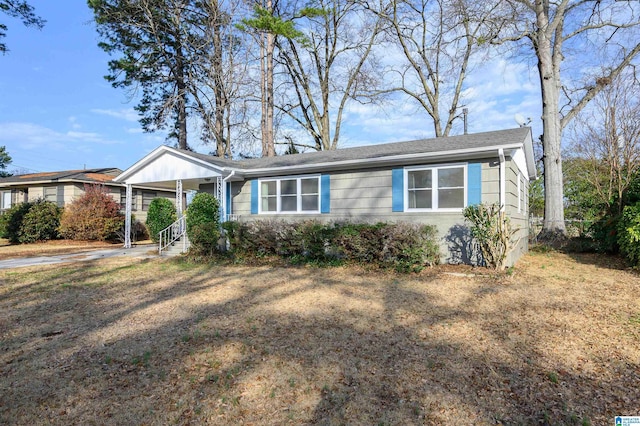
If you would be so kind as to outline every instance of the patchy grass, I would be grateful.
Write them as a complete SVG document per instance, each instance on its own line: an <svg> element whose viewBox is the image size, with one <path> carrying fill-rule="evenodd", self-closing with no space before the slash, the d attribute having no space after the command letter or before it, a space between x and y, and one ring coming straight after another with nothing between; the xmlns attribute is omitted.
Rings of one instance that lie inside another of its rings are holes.
<svg viewBox="0 0 640 426"><path fill-rule="evenodd" d="M44 256L55 255L79 253L84 251L111 248L117 248L122 247L122 243L117 243L94 241L55 240L30 244L10 244L7 239L0 239L0 260L24 257ZM138 244L148 244L152 242L150 240L137 243Z"/></svg>
<svg viewBox="0 0 640 426"><path fill-rule="evenodd" d="M640 281L637 274L613 266L600 256L535 253L525 257L509 274L475 274L470 269L435 268L418 275L403 275L350 268L304 268L197 265L174 260L136 260L120 258L67 266L0 271L0 423L5 424L283 424L475 424L534 424L573 425L610 424L616 414L637 414L640 388L640 328L638 324Z"/></svg>

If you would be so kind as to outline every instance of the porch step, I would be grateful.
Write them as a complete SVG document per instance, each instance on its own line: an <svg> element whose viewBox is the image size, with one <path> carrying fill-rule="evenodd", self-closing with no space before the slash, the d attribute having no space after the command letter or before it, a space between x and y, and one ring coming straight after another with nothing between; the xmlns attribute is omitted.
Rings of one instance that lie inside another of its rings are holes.
<svg viewBox="0 0 640 426"><path fill-rule="evenodd" d="M177 240L162 251L161 256L177 256L182 254L188 250L190 246L190 242L186 234ZM183 239L186 240L183 245ZM184 247L184 252L183 250Z"/></svg>

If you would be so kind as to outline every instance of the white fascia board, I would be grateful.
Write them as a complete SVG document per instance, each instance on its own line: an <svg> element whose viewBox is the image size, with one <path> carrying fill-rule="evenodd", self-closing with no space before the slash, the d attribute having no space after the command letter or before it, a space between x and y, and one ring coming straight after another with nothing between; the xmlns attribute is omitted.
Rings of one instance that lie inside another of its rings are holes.
<svg viewBox="0 0 640 426"><path fill-rule="evenodd" d="M219 176L226 174L224 168L220 167L166 146L160 146L114 179L114 182L120 182L134 185L139 184L147 184L153 182L169 181L179 179L185 180ZM183 170L176 170L174 166L176 159L181 160L183 166ZM154 165L155 162L163 163Z"/></svg>
<svg viewBox="0 0 640 426"><path fill-rule="evenodd" d="M526 159L525 153L523 149L517 149L510 152L510 156L518 169L529 181L529 174Z"/></svg>
<svg viewBox="0 0 640 426"><path fill-rule="evenodd" d="M269 168L253 169L243 170L242 175L246 177L256 177L273 175L317 172L341 170L348 169L356 167L361 168L371 168L385 166L415 164L421 161L429 162L440 161L458 161L468 159L489 158L496 157L496 153L500 148L505 149L515 149L524 147L522 143L516 143L514 144L456 150L425 153L418 153L363 159L338 161L327 163L321 163L297 165Z"/></svg>
<svg viewBox="0 0 640 426"><path fill-rule="evenodd" d="M532 181L538 179L537 172L535 162L531 129L529 128L528 134L524 142L524 151L529 180Z"/></svg>

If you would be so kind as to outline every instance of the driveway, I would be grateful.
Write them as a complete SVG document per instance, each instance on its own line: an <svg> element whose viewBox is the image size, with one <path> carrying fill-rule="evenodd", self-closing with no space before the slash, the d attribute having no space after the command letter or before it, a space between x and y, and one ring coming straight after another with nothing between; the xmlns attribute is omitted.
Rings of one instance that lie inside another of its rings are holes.
<svg viewBox="0 0 640 426"><path fill-rule="evenodd" d="M154 250L155 246L147 245L142 246L135 247L128 249L123 248L111 249L103 249L66 254L46 256L29 257L9 259L0 261L0 269L9 269L22 267L54 264L95 260L114 257L122 256L138 258L151 258L159 256Z"/></svg>

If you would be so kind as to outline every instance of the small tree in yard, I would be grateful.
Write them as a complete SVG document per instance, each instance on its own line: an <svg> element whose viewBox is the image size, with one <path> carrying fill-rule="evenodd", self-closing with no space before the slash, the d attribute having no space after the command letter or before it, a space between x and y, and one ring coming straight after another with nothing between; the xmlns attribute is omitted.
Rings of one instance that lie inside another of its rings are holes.
<svg viewBox="0 0 640 426"><path fill-rule="evenodd" d="M65 238L77 240L96 240L105 241L114 237L116 233L124 224L124 216L120 211L120 206L103 186L97 185L85 185L85 194L66 207L62 216L59 232Z"/></svg>
<svg viewBox="0 0 640 426"><path fill-rule="evenodd" d="M175 222L177 218L176 209L172 202L165 198L156 198L151 201L147 215L146 224L150 237L154 243L158 241L160 232Z"/></svg>
<svg viewBox="0 0 640 426"><path fill-rule="evenodd" d="M504 270L506 265L506 259L512 248L512 238L517 230L512 228L509 219L498 204L479 204L469 206L463 210L463 214L466 220L471 223L471 235L476 239L485 262L487 266L499 270Z"/></svg>
<svg viewBox="0 0 640 426"><path fill-rule="evenodd" d="M219 225L219 204L217 199L210 194L203 193L196 194L188 208L186 217L187 233L190 241L194 250L203 253L212 253L215 249L220 236Z"/></svg>

